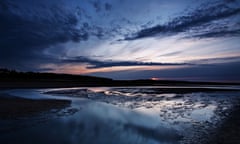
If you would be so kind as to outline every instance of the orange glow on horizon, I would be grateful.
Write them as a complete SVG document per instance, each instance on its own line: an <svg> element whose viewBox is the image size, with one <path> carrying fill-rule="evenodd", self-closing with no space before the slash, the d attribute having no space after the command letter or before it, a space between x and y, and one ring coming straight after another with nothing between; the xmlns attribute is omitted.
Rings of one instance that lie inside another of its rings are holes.
<svg viewBox="0 0 240 144"><path fill-rule="evenodd" d="M158 81L156 80L160 80L160 78L154 77L152 77L151 80Z"/></svg>

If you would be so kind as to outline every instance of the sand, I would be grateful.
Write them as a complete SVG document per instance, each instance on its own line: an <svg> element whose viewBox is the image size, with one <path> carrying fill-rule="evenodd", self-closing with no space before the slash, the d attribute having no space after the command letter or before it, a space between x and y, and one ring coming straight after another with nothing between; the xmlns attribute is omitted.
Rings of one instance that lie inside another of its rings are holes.
<svg viewBox="0 0 240 144"><path fill-rule="evenodd" d="M66 100L46 99L37 100L35 99L29 99L17 97L6 94L1 94L0 92L0 119L12 119L20 117L26 117L38 114L42 112L51 111L49 110L56 109L62 109L67 107L70 106L71 102L72 101Z"/></svg>

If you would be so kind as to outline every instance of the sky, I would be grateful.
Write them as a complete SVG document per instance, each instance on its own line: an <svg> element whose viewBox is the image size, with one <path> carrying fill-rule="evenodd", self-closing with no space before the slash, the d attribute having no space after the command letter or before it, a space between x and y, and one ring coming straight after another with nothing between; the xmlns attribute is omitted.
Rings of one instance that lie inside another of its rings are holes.
<svg viewBox="0 0 240 144"><path fill-rule="evenodd" d="M106 77L116 79L147 79L151 78L175 80L208 81L223 81L240 82L240 0L138 0L37 0L0 0L0 67L25 71L49 72L88 75Z"/></svg>

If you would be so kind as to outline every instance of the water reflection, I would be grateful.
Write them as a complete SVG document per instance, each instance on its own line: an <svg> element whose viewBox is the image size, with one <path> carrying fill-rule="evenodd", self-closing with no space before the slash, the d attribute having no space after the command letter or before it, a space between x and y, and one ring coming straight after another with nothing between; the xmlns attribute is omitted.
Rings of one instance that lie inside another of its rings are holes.
<svg viewBox="0 0 240 144"><path fill-rule="evenodd" d="M12 133L1 135L1 143L13 143L11 144L22 142L20 143L32 144L33 142L39 144L45 143L72 144L105 144L110 143L114 144L135 143L143 144L150 143L148 144L167 143L177 143L181 137L177 133L177 131L172 129L173 128L163 126L159 121L150 116L145 115L127 110L120 109L113 106L108 105L100 103L90 102L81 105L81 109L76 113L70 116L67 116L56 118L53 117L43 123L39 123L34 126L26 128L20 128ZM30 124L32 123L31 118L26 121ZM22 121L18 121L18 123Z"/></svg>

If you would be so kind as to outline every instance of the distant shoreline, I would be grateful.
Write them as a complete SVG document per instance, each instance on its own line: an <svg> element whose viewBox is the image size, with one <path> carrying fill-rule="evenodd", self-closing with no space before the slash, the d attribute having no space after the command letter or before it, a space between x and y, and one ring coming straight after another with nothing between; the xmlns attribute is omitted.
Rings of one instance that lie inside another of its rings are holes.
<svg viewBox="0 0 240 144"><path fill-rule="evenodd" d="M226 83L208 83L188 82L178 82L174 83L174 81L168 82L170 83L163 81L165 82L160 81L156 82L146 81L113 81L110 83L86 83L66 81L67 82L61 81L63 82L49 81L40 82L32 81L21 81L23 82L17 81L11 81L13 82L5 81L0 81L0 90L7 89L24 89L43 88L63 88L82 87L122 87L141 86L166 86L179 87L200 88L203 86L202 90L206 89L205 87L217 87L234 86L240 86L240 85L236 84ZM235 90L237 89L223 89L224 91Z"/></svg>
<svg viewBox="0 0 240 144"><path fill-rule="evenodd" d="M222 86L229 85L240 86L240 83L217 82L199 82L187 81L167 80L154 80L150 79L128 80L115 80L107 78L89 76L77 75L64 74L46 73L24 72L18 72L13 70L1 69L0 70L0 89L4 89L25 88L59 88L82 87L107 87L130 86L190 86Z"/></svg>

